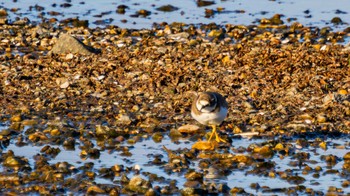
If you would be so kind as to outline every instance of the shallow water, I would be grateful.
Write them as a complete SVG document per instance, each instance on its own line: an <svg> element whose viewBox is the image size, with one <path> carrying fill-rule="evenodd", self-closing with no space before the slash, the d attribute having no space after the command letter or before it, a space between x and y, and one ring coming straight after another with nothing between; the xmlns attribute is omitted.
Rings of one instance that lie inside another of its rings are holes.
<svg viewBox="0 0 350 196"><path fill-rule="evenodd" d="M121 156L119 152L113 152L101 151L100 159L82 159L80 156L79 144L78 143L75 151L67 151L61 146L52 145L52 147L58 147L62 150L58 155L50 160L49 163L52 164L65 161L73 165L77 168L85 163L91 162L94 163L94 171L97 172L101 168L109 168L117 164L124 165L128 167L135 167L137 164L141 169L141 173L146 172L152 173L165 178L165 182L152 182L153 186L159 185L161 187L167 185L172 180L177 180L177 187L181 189L186 181L186 179L183 174L177 173L170 174L164 171L164 167L150 164L154 158L154 155L162 155L162 161L168 161L167 153L163 150L162 145L166 146L169 150L186 149L190 149L194 142L186 140L181 140L175 143L166 135L160 143L155 143L152 139L148 138L134 144L135 145L124 144L124 146L129 146L132 157L127 157ZM332 186L340 188L342 183L345 179L337 174L325 174L327 169L342 170L343 160L332 166L327 166L327 163L319 158L323 155L328 155L332 154L342 159L343 156L348 152L350 148L347 142L347 138L342 139L332 140L330 139L326 140L329 148L326 150L310 147L306 148L302 148L297 151L310 153L310 161L314 161L314 163L306 163L311 167L321 166L323 169L320 173L320 178L313 178L313 172L306 175L302 174L303 168L295 167L288 165L292 161L292 156L286 156L281 160L277 154L268 161L276 162L276 172L290 169L296 174L305 178L306 180L302 185L317 191L327 192L328 188ZM296 186L281 179L277 174L276 178L246 174L247 169L234 171L226 177L215 179L204 179L209 183L213 182L227 184L229 188L238 187L244 188L246 192L255 194L262 193L260 189L258 192L249 187L253 183L257 183L262 187L266 186L272 189L294 187ZM14 144L16 140L12 139L10 145L2 151L5 152L12 150L16 156L21 156L26 157L29 161L30 167L34 169L34 163L33 156L39 154L43 146L37 146L27 145L23 147L19 147ZM235 139L232 143L232 147L237 148L241 146L245 148L254 143L259 144L267 141L263 139L248 140L250 139ZM115 177L113 180L100 177L96 177L94 182L102 184L119 184L120 177ZM202 172L198 165L199 160L191 161L190 169ZM335 144L344 146L346 148L340 149L334 148ZM350 193L350 187L348 188L343 188L344 193ZM126 175L130 178L135 175L132 171ZM7 129L3 125L0 130ZM142 175L145 180L149 178L146 176ZM0 166L0 172L4 169ZM295 146L297 144L291 143Z"/></svg>
<svg viewBox="0 0 350 196"><path fill-rule="evenodd" d="M90 27L100 26L95 22L99 20L104 22L102 26L110 24L119 26L125 28L132 28L136 29L147 28L151 28L153 23L158 23L165 22L169 23L176 22L183 22L189 24L211 23L214 22L218 24L240 24L247 25L256 23L260 18L268 18L276 14L280 14L284 15L283 20L286 24L290 24L295 21L287 22L288 18L294 18L299 22L305 25L322 27L329 26L336 30L343 30L349 24L337 25L330 24L331 19L336 16L341 18L345 23L349 23L350 14L347 9L350 5L349 0L339 0L335 1L321 0L300 1L296 0L279 0L275 1L263 0L252 0L248 1L244 0L214 0L215 4L209 6L201 7L197 5L195 0L180 0L176 1L162 0L151 1L145 0L127 0L117 1L109 0L95 1L91 0L79 1L71 1L71 7L63 8L60 6L68 1L63 0L55 1L46 1L24 0L17 0L15 1L0 1L0 7L10 8L19 8L18 12L10 12L10 19L13 20L17 17L27 17L32 21L40 21L38 14L43 13L45 18L56 18L60 20L68 18L78 17L82 20L89 20ZM172 12L167 12L157 11L156 8L170 4L180 9ZM220 7L224 8L223 12L214 14L214 16L209 18L205 18L205 9L211 9L215 10ZM151 15L144 17L134 17L130 16L142 9L150 11ZM118 5L125 5L129 7L124 15L116 13ZM41 11L36 11L33 7L30 11L30 6L34 7L36 4L46 8ZM60 12L62 14L55 16L50 16L48 13L52 11ZM127 20L126 24L120 21ZM52 6L55 2L56 6Z"/></svg>

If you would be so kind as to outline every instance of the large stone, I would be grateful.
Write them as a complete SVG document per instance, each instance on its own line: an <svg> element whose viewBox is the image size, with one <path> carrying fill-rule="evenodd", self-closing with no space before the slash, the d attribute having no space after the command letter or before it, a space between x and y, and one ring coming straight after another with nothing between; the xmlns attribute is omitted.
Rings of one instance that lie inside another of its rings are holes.
<svg viewBox="0 0 350 196"><path fill-rule="evenodd" d="M57 54L75 53L76 54L88 55L100 53L100 50L92 48L92 47L86 45L76 38L68 34L61 34L55 45L53 47L51 51L52 53Z"/></svg>

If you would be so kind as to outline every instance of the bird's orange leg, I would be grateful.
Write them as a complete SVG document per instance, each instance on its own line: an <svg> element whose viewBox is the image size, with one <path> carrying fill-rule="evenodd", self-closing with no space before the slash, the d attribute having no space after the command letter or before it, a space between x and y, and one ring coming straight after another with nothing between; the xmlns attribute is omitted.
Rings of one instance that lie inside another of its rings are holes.
<svg viewBox="0 0 350 196"><path fill-rule="evenodd" d="M214 135L215 135L215 139L218 143L222 142L226 143L226 141L224 139L220 138L216 130L216 125L212 125L212 129L213 129L211 134L208 140L210 142L213 136Z"/></svg>

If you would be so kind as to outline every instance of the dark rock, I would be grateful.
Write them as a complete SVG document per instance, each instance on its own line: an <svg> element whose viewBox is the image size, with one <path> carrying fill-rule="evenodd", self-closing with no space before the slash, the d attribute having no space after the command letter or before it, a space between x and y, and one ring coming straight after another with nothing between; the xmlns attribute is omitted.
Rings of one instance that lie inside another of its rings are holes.
<svg viewBox="0 0 350 196"><path fill-rule="evenodd" d="M331 23L338 25L338 24L342 24L343 22L341 18L339 17L335 17L331 19Z"/></svg>
<svg viewBox="0 0 350 196"><path fill-rule="evenodd" d="M156 9L156 10L166 12L170 12L178 10L180 8L170 5L165 5L161 6L157 8Z"/></svg>

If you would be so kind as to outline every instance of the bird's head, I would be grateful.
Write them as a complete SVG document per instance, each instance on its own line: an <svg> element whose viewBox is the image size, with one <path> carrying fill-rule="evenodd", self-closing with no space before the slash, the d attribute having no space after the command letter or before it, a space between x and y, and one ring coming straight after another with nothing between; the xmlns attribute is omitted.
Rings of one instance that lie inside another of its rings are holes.
<svg viewBox="0 0 350 196"><path fill-rule="evenodd" d="M198 110L201 112L206 112L208 113L213 111L214 110L215 110L217 103L217 99L215 95L213 94L205 93L201 93L198 98L196 105Z"/></svg>

